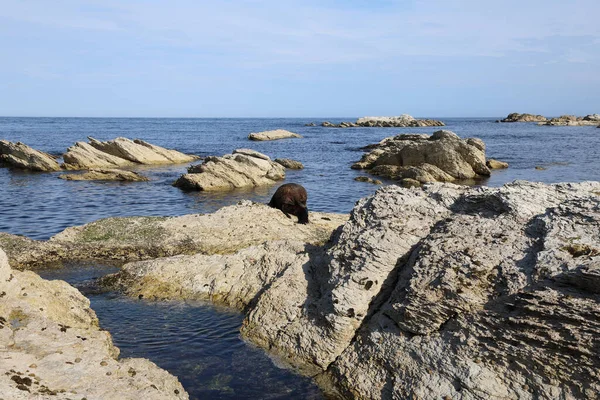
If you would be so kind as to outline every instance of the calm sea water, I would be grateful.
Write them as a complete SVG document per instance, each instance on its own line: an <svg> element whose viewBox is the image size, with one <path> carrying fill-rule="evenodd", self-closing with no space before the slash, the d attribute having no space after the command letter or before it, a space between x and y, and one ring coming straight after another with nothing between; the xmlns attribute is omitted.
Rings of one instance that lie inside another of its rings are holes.
<svg viewBox="0 0 600 400"><path fill-rule="evenodd" d="M399 133L431 133L440 128L357 128L341 129L303 126L311 118L295 119L198 119L0 118L0 138L12 141L21 141L37 149L59 155L77 141L85 141L88 135L106 141L120 136L142 139L159 145L202 156L226 154L237 148L252 148L275 158L294 158L305 164L305 170L288 171L286 181L300 183L308 189L310 209L331 212L349 212L357 200L374 192L377 187L367 183L355 182L353 178L366 173L349 169L350 165L361 158L360 147ZM0 231L24 235L37 239L46 239L67 227L110 216L151 215L178 215L210 212L245 198L266 203L278 186L219 194L187 193L170 185L185 171L185 164L173 167L147 168L142 171L152 179L148 183L72 182L57 179L58 173L30 173L0 167ZM462 137L479 137L486 142L488 156L509 162L509 170L495 172L485 184L495 186L517 179L523 179L546 182L600 180L600 130L593 127L542 127L531 124L498 124L490 119L443 119L450 129ZM279 128L300 133L305 138L265 142L252 142L247 139L248 133ZM355 118L330 118L334 123ZM536 170L534 166L545 166L546 170Z"/></svg>
<svg viewBox="0 0 600 400"><path fill-rule="evenodd" d="M357 128L341 129L303 126L312 119L122 119L54 118L0 118L0 139L21 141L37 149L59 155L75 142L85 140L87 136L108 140L121 136L141 139L183 152L205 156L226 154L237 148L252 148L275 158L293 158L305 164L305 170L288 171L286 181L300 183L308 189L310 210L333 212L349 212L357 200L374 192L377 186L352 180L365 172L351 170L350 165L361 158L360 147L399 133L431 133L440 128ZM79 265L61 270L45 271L41 275L53 279L64 279L77 286L89 297L103 327L111 332L124 357L146 357L177 376L193 398L213 398L217 399L322 398L320 393L310 380L276 367L264 353L241 341L238 334L243 316L201 304L186 304L151 302L129 299L115 293L100 293L88 290L85 281L113 270L97 265ZM72 182L57 179L59 173L30 173L0 167L0 231L24 235L37 239L46 239L68 227L111 216L151 215L155 216L210 212L243 199L267 202L278 186L226 193L184 192L170 185L187 169L181 166L142 169L151 182L122 183ZM548 182L600 180L600 130L593 127L539 127L533 124L497 124L490 119L444 119L448 128L462 137L479 137L486 142L488 157L510 162L510 169L496 172L483 184L496 186L518 179ZM305 138L265 142L251 142L247 138L248 133L280 128L299 133ZM355 118L330 118L331 123ZM535 170L540 165L546 170Z"/></svg>

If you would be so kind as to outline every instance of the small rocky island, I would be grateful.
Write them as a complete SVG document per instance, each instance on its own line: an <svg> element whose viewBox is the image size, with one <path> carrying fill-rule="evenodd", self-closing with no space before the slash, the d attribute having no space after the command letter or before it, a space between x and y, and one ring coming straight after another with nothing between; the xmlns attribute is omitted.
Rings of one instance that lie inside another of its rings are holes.
<svg viewBox="0 0 600 400"><path fill-rule="evenodd" d="M529 114L512 113L502 120L497 120L496 122L504 123L521 122L536 122L540 125L545 126L595 126L600 124L600 114L590 114L585 116L563 115L559 117L549 118L539 115Z"/></svg>
<svg viewBox="0 0 600 400"><path fill-rule="evenodd" d="M547 118L541 115L537 115L525 113L522 114L518 113L510 113L507 117L501 120L497 120L496 122L502 123L525 122L543 122L547 121Z"/></svg>
<svg viewBox="0 0 600 400"><path fill-rule="evenodd" d="M484 142L476 138L461 139L453 132L446 130L435 131L432 135L422 134L403 134L383 139L380 143L368 146L365 150L371 150L362 157L360 161L352 165L352 169L363 169L374 175L401 181L404 186L419 186L424 183L431 182L449 182L481 179L490 176L490 169L507 168L508 164L499 162L495 160L486 160Z"/></svg>
<svg viewBox="0 0 600 400"><path fill-rule="evenodd" d="M546 185L519 181L497 188L459 186L445 182L408 189L393 185L380 188L375 194L359 201L349 215L311 213L309 225L300 225L269 206L245 201L212 214L164 218L154 217L111 218L68 229L44 243L0 233L0 248L5 249L13 269L0 257L0 331L7 356L0 359L0 392L9 398L50 391L64 396L115 398L125 392L141 398L188 398L176 379L145 360L118 360L108 333L97 329L97 322L85 299L65 282L46 282L33 273L14 270L56 260L112 258L127 262L117 274L101 278L100 283L136 298L183 300L199 298L245 311L242 336L314 378L327 394L344 398L487 398L492 395L504 398L595 398L600 391L597 350L600 345L600 182Z"/></svg>
<svg viewBox="0 0 600 400"><path fill-rule="evenodd" d="M248 139L255 141L267 141L284 139L289 138L302 138L302 136L298 134L286 130L280 129L276 129L278 130L264 131L265 132L251 133L249 134Z"/></svg>
<svg viewBox="0 0 600 400"><path fill-rule="evenodd" d="M327 121L322 123L321 126L326 127L344 128L359 127L421 127L442 126L446 125L441 121L426 119L416 119L408 114L404 114L397 117L366 117L360 118L355 122L342 122L339 124L333 124Z"/></svg>

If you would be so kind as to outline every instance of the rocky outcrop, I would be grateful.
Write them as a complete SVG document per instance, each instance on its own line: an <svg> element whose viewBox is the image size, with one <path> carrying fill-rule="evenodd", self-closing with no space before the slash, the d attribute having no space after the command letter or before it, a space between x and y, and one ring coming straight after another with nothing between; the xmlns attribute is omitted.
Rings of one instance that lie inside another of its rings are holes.
<svg viewBox="0 0 600 400"><path fill-rule="evenodd" d="M537 125L554 126L593 126L597 125L600 121L600 114L591 114L583 117L579 117L572 115L564 115L557 118L553 118L545 122L541 122Z"/></svg>
<svg viewBox="0 0 600 400"><path fill-rule="evenodd" d="M65 399L69 398L126 399L188 399L188 395L176 378L146 359L118 359L119 349L113 345L110 334L99 327L98 320L88 301L79 291L62 281L45 281L33 272L22 272L10 269L5 253L0 249L0 352L0 393L4 399Z"/></svg>
<svg viewBox="0 0 600 400"><path fill-rule="evenodd" d="M342 122L339 124L333 124L327 121L322 123L321 126L326 127L346 128L353 127L421 127L442 126L446 125L441 121L426 119L416 119L408 114L404 114L398 117L366 117L360 118L355 122Z"/></svg>
<svg viewBox="0 0 600 400"><path fill-rule="evenodd" d="M299 170L304 168L303 164L300 162L295 160L284 158L279 158L274 160L277 163L283 166L287 169L294 169Z"/></svg>
<svg viewBox="0 0 600 400"><path fill-rule="evenodd" d="M347 398L456 398L460 399L503 398L597 398L600 386L596 377L600 362L596 355L600 340L600 183L545 185L518 181L500 188L454 186L450 184L432 184L416 190L387 185L372 196L358 202L349 219L326 246L307 245L300 240L276 240L250 245L230 254L182 256L129 264L109 283L125 285L129 294L156 297L210 299L248 311L242 332L246 338L314 376L322 387Z"/></svg>
<svg viewBox="0 0 600 400"><path fill-rule="evenodd" d="M35 171L49 172L61 170L58 163L51 155L34 149L20 142L13 143L5 140L0 140L0 164L5 163L13 167L23 169Z"/></svg>
<svg viewBox="0 0 600 400"><path fill-rule="evenodd" d="M187 174L182 175L174 184L174 186L189 190L212 191L225 191L235 189L269 185L285 178L285 167L273 161L267 156L253 150L245 149L239 149L230 154L220 157L214 156L206 157L201 164L190 167Z"/></svg>
<svg viewBox="0 0 600 400"><path fill-rule="evenodd" d="M257 133L249 133L248 139L256 141L266 141L283 139L290 138L302 138L301 135L285 130L279 129L278 130L274 130L261 132Z"/></svg>
<svg viewBox="0 0 600 400"><path fill-rule="evenodd" d="M203 215L197 214L174 217L117 217L104 219L80 226L68 228L47 241L35 241L22 236L0 233L0 247L5 250L13 266L20 268L31 268L37 265L68 260L115 260L123 262L184 254L219 254L232 253L252 245L258 245L266 241L283 240L296 240L314 246L322 245L329 239L331 232L347 219L348 215L310 212L310 224L300 225L288 218L279 210L266 205L246 201L234 206L225 207L212 214Z"/></svg>
<svg viewBox="0 0 600 400"><path fill-rule="evenodd" d="M128 181L132 182L137 181L148 181L148 178L132 171L116 169L92 169L82 174L64 174L59 176L60 179L75 181Z"/></svg>
<svg viewBox="0 0 600 400"><path fill-rule="evenodd" d="M163 148L137 139L133 141L129 139L120 137L110 141L102 142L88 136L90 143L78 142L69 148L63 157L64 161L63 168L71 170L90 169L98 168L103 169L111 169L121 167L129 167L137 165L160 165L193 162L199 158L196 156L183 154L177 151Z"/></svg>
<svg viewBox="0 0 600 400"><path fill-rule="evenodd" d="M501 120L495 121L503 123L520 122L543 122L547 121L547 118L541 115L537 115L525 113L524 114L516 113L510 113L507 117Z"/></svg>
<svg viewBox="0 0 600 400"><path fill-rule="evenodd" d="M451 182L456 180L479 179L490 175L490 169L486 166L485 151L485 144L478 138L460 139L455 133L445 130L433 132L433 135L417 134L400 135L384 139L379 144L367 146L371 151L363 156L360 161L352 165L352 169L365 169L375 175L384 176L396 180L411 179L423 183L436 181Z"/></svg>

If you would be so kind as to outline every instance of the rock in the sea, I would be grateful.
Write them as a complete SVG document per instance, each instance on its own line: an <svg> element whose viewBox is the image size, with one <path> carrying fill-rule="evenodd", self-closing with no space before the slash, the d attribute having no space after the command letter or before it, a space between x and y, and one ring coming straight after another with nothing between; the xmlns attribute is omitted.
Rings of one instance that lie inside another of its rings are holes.
<svg viewBox="0 0 600 400"><path fill-rule="evenodd" d="M364 117L360 118L355 122L342 122L336 125L326 121L321 124L321 126L328 127L346 128L351 127L419 127L442 126L446 125L441 121L426 119L417 119L407 114L402 114L401 116L395 117Z"/></svg>
<svg viewBox="0 0 600 400"><path fill-rule="evenodd" d="M316 125L316 123L312 122L308 123L307 123L303 126L308 127L315 127Z"/></svg>
<svg viewBox="0 0 600 400"><path fill-rule="evenodd" d="M295 160L283 158L279 158L274 160L275 162L280 164L286 168L287 169L295 169L299 170L304 168L303 164L300 162Z"/></svg>
<svg viewBox="0 0 600 400"><path fill-rule="evenodd" d="M383 184L382 183L382 181L365 176L359 176L354 178L355 181L369 183L379 185Z"/></svg>
<svg viewBox="0 0 600 400"><path fill-rule="evenodd" d="M132 182L141 181L148 181L148 178L132 171L116 169L92 169L82 174L64 174L59 176L60 179L75 181L128 181Z"/></svg>
<svg viewBox="0 0 600 400"><path fill-rule="evenodd" d="M487 167L492 170L497 169L505 169L509 167L509 164L505 162L493 159L489 159L486 162Z"/></svg>
<svg viewBox="0 0 600 400"><path fill-rule="evenodd" d="M199 158L193 155L187 155L174 150L166 149L137 139L133 141L129 139L120 137L113 140L104 142L88 137L90 143L78 142L69 148L63 157L64 161L63 167L70 170L91 169L97 168L108 169L138 165L161 165L191 162Z"/></svg>
<svg viewBox="0 0 600 400"><path fill-rule="evenodd" d="M0 140L0 163L5 163L17 168L35 171L49 172L61 170L58 163L51 155L34 149L20 142L13 143L5 140Z"/></svg>
<svg viewBox="0 0 600 400"><path fill-rule="evenodd" d="M174 186L189 190L212 191L225 191L238 188L253 187L272 184L285 178L285 168L280 164L270 160L269 156L247 149L243 149L220 157L213 156L205 158L201 164L189 168L187 174L182 175L174 184Z"/></svg>
<svg viewBox="0 0 600 400"><path fill-rule="evenodd" d="M547 118L541 115L537 115L525 113L522 114L518 113L510 113L507 117L501 120L497 121L498 122L506 123L515 122L543 122L547 121Z"/></svg>
<svg viewBox="0 0 600 400"><path fill-rule="evenodd" d="M485 144L477 138L461 139L454 133L446 130L440 130L431 135L400 135L382 140L379 145L369 146L370 152L364 155L360 161L352 165L352 169L366 169L373 174L399 180L406 178L414 179L422 183L438 181L449 181L482 178L490 175L490 169L486 166L485 155Z"/></svg>
<svg viewBox="0 0 600 400"><path fill-rule="evenodd" d="M302 138L301 135L285 130L279 129L278 130L274 130L261 132L257 133L249 133L248 139L256 141L265 141L282 139L289 138Z"/></svg>
<svg viewBox="0 0 600 400"><path fill-rule="evenodd" d="M545 122L541 122L537 125L556 126L593 126L597 125L600 120L600 114L592 114L583 117L579 117L572 115L563 115L557 118L553 118Z"/></svg>
<svg viewBox="0 0 600 400"><path fill-rule="evenodd" d="M457 186L450 184L428 184L421 190L387 186L357 203L347 223L337 230L327 245L307 245L301 240L269 240L261 244L254 243L226 255L211 253L166 258L129 264L112 282L122 284L131 296L148 293L153 297L213 299L248 312L242 330L244 337L313 376L324 389L336 391L343 398L595 398L600 391L597 375L600 365L597 355L600 339L600 182L548 185L518 181L499 188Z"/></svg>
<svg viewBox="0 0 600 400"><path fill-rule="evenodd" d="M189 399L187 394L177 379L148 360L139 358L129 358L119 359L119 349L113 345L110 334L99 327L98 320L87 299L77 290L63 281L45 281L33 272L22 272L10 268L5 253L0 249L0 368L0 397L7 399L83 399Z"/></svg>

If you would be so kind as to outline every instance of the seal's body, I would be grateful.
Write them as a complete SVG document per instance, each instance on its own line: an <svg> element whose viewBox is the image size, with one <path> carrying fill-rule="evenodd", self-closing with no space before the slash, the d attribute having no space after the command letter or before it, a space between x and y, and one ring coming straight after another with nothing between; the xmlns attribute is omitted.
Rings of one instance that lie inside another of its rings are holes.
<svg viewBox="0 0 600 400"><path fill-rule="evenodd" d="M307 192L303 186L293 183L288 183L279 187L269 203L269 206L279 209L290 219L290 214L298 217L298 222L302 224L306 224L309 222L308 217L308 211L306 203L307 201Z"/></svg>

